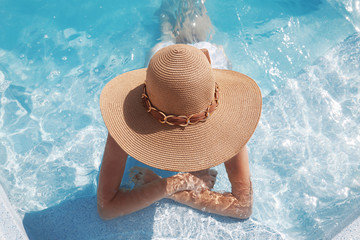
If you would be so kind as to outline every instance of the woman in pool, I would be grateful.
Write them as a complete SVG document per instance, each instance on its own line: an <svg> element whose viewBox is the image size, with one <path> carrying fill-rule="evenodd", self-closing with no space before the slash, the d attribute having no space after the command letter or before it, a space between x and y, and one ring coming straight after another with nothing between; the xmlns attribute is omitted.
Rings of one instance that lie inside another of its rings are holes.
<svg viewBox="0 0 360 240"><path fill-rule="evenodd" d="M110 81L103 89L100 99L100 106L103 118L109 132L105 148L99 179L98 194L98 210L101 218L110 219L140 210L163 198L169 198L197 209L212 213L244 219L251 215L252 207L252 189L246 144L254 132L260 117L262 100L259 88L252 79L238 72L212 68L208 50L200 50L192 46L180 44L175 44L160 49L151 59L147 69L139 69L122 74ZM127 190L119 189L124 173L128 154L144 164L155 168L179 172L174 176L162 178L148 168L136 167L131 169L135 189ZM232 188L232 193L220 193L212 191L216 178L216 171L209 168L224 163Z"/></svg>

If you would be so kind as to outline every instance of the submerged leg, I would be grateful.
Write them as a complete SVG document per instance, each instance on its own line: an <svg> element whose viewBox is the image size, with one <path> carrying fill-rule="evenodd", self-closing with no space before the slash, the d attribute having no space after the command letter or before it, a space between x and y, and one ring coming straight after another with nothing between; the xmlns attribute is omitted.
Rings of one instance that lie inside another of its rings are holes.
<svg viewBox="0 0 360 240"><path fill-rule="evenodd" d="M210 19L207 14L206 8L204 4L206 0L163 0L161 8L161 12L160 16L161 22L161 27L163 35L162 37L162 41L171 41L175 43L194 43L203 41L207 41L211 37L212 29L212 25Z"/></svg>

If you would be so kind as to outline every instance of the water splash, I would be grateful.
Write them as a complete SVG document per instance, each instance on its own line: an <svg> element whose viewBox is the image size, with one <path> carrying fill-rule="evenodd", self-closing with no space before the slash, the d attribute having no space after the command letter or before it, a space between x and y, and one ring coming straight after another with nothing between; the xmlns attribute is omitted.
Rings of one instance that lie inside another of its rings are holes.
<svg viewBox="0 0 360 240"><path fill-rule="evenodd" d="M352 24L357 32L360 32L360 0L327 0L327 1L342 13L346 19L347 20Z"/></svg>

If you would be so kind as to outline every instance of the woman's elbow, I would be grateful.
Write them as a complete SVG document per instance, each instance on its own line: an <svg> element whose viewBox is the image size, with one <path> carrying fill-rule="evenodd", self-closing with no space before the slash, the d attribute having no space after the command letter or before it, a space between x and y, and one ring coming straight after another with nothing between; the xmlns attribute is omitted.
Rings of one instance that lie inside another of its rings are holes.
<svg viewBox="0 0 360 240"><path fill-rule="evenodd" d="M115 218L117 216L114 216L113 212L110 207L109 205L111 204L107 203L104 203L106 202L100 201L98 199L97 208L98 213L99 217L103 220L110 220Z"/></svg>
<svg viewBox="0 0 360 240"><path fill-rule="evenodd" d="M250 217L252 214L252 204L250 205L245 207L241 206L243 207L238 207L234 212L233 217L241 219L246 219L250 218Z"/></svg>
<svg viewBox="0 0 360 240"><path fill-rule="evenodd" d="M105 206L101 206L98 202L97 209L99 217L103 220L109 220L112 218L107 214L106 214L107 212L104 207Z"/></svg>
<svg viewBox="0 0 360 240"><path fill-rule="evenodd" d="M250 194L248 195L242 195L238 198L238 201L236 205L236 211L237 218L244 219L249 219L252 214L253 203L253 199L252 188L250 188Z"/></svg>
<svg viewBox="0 0 360 240"><path fill-rule="evenodd" d="M245 209L246 210L242 212L244 213L241 213L239 218L243 219L247 219L250 218L251 214L252 216L252 206L249 207Z"/></svg>

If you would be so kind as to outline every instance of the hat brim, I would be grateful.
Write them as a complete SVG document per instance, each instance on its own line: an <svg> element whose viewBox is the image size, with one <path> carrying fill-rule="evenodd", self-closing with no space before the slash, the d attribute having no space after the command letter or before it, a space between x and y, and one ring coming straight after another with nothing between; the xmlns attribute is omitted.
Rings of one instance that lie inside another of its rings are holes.
<svg viewBox="0 0 360 240"><path fill-rule="evenodd" d="M233 71L227 70L213 69L216 81L219 86L219 106L206 121L184 127L162 124L148 113L142 103L141 96L146 76L146 68L125 73L114 78L104 87L100 97L100 108L106 126L110 134L124 151L139 161L153 167L165 170L186 172L202 170L223 163L238 153L246 144L254 132L261 115L262 99L259 87L249 76Z"/></svg>

